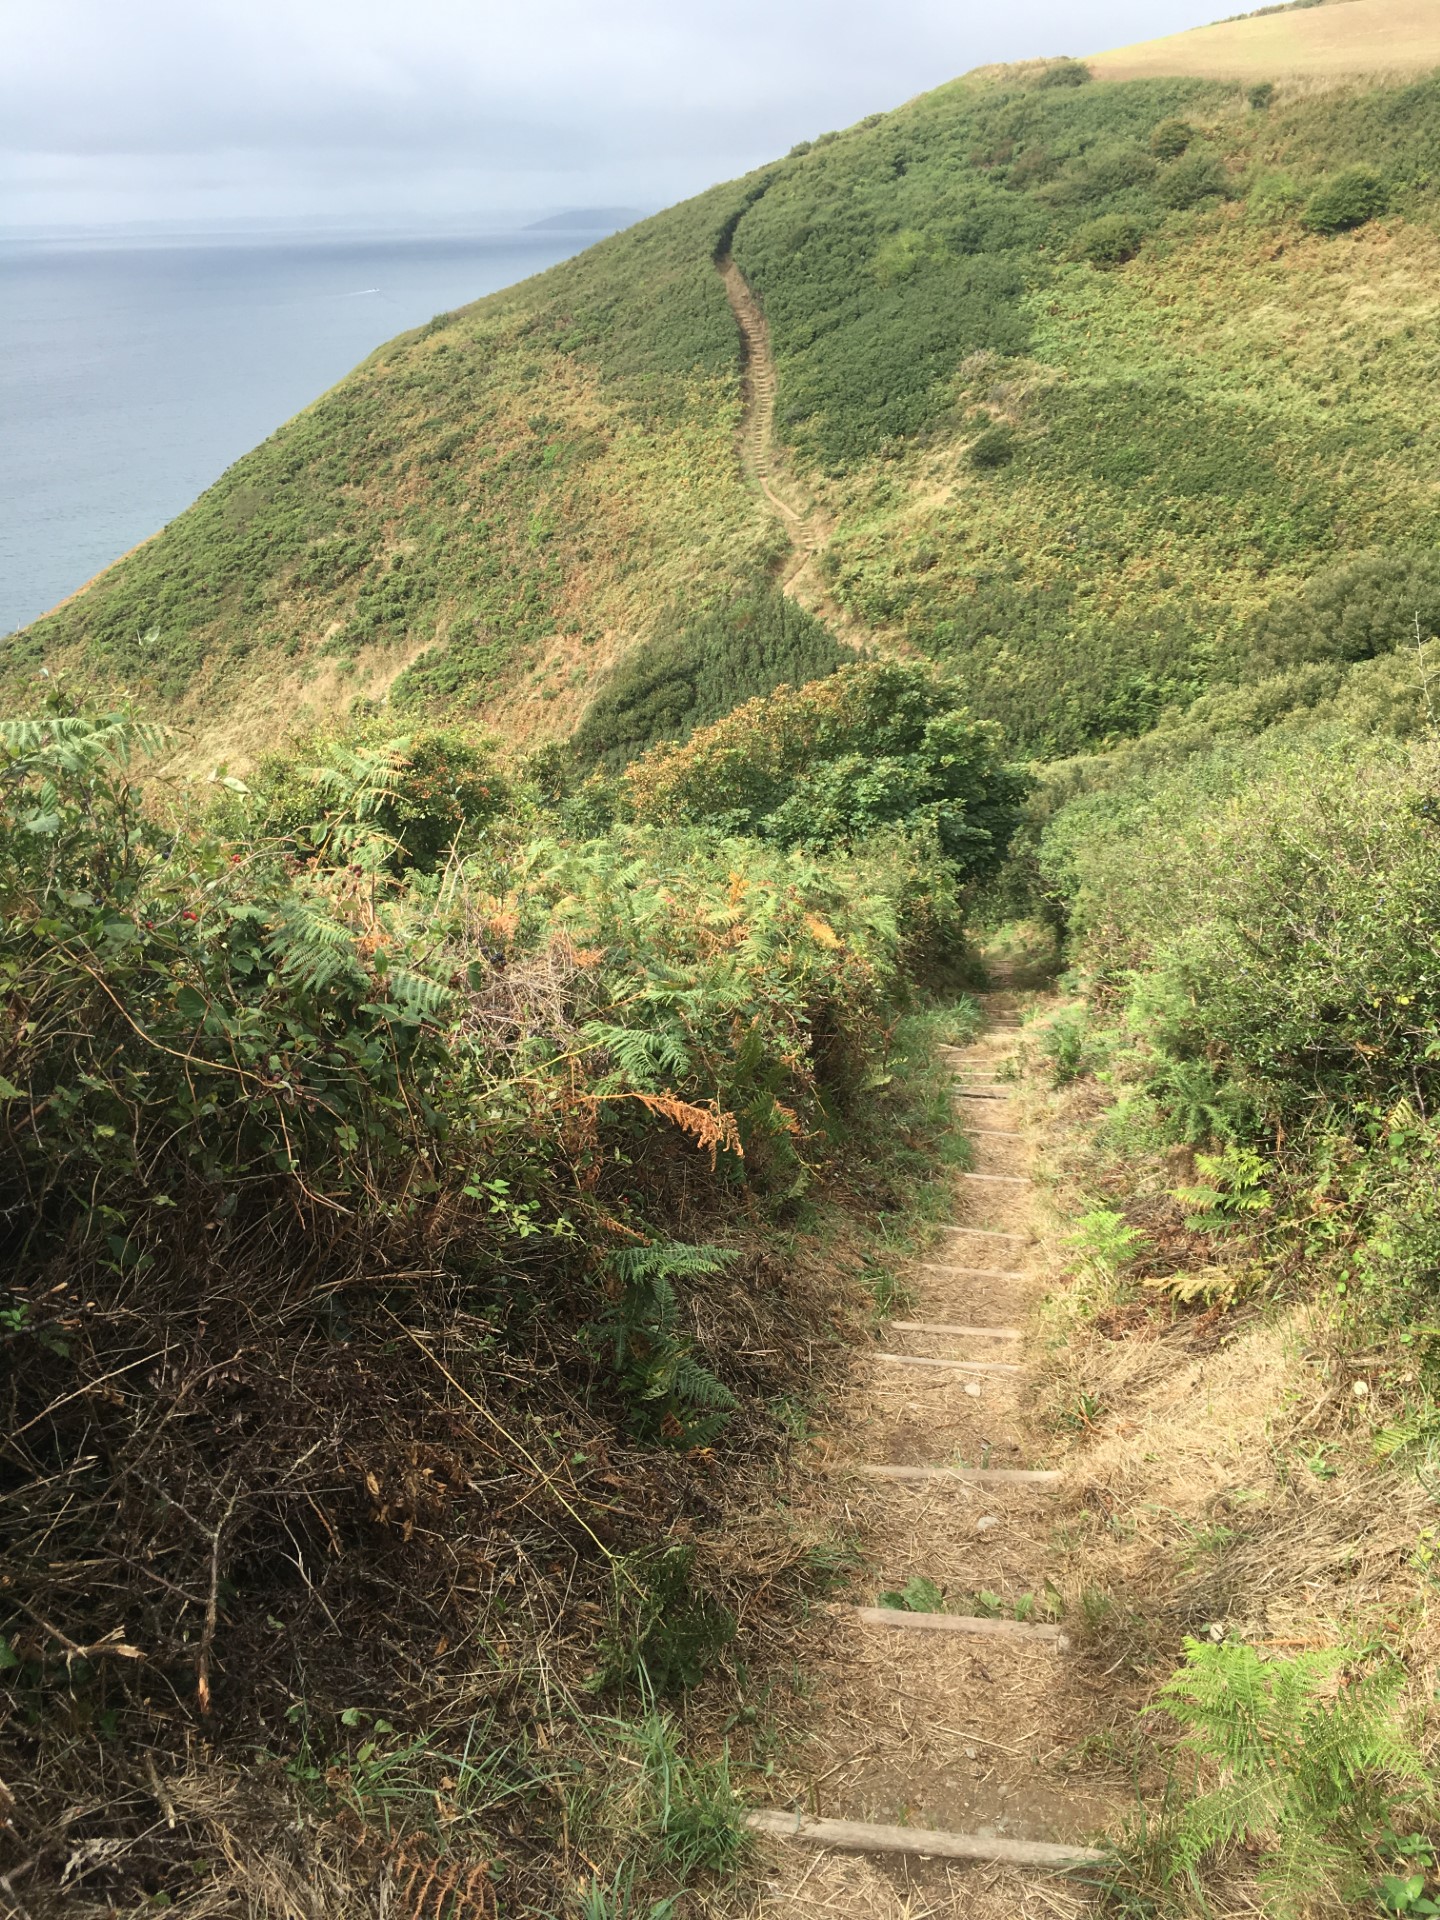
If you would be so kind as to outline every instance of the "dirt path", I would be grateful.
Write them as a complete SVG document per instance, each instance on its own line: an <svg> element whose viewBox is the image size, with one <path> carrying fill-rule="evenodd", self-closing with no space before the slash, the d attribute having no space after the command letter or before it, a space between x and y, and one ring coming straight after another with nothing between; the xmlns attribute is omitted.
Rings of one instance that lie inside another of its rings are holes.
<svg viewBox="0 0 1440 1920"><path fill-rule="evenodd" d="M837 1446L834 1467L852 1479L848 1511L865 1541L871 1601L924 1581L913 1597L944 1612L899 1611L891 1604L836 1606L818 1614L808 1675L814 1691L805 1770L779 1782L774 1804L751 1817L764 1850L764 1891L750 1909L752 1920L795 1920L827 1912L899 1920L964 1913L968 1920L1007 1920L1087 1911L1086 1846L1128 1806L1126 1784L1089 1760L1106 1685L1072 1650L1066 1627L1051 1620L1047 1599L1065 1584L1066 1475L1052 1468L1027 1411L1027 1331L1042 1283L1034 1268L1033 1140L1010 1082L997 1076L1016 1041L1016 995L984 995L987 1028L972 1045L952 1051L957 1108L974 1142L974 1171L958 1175L954 1221L913 1276L915 1307L891 1324Z"/></svg>
<svg viewBox="0 0 1440 1920"><path fill-rule="evenodd" d="M853 645L864 639L827 590L817 563L830 534L824 516L780 463L774 429L777 382L768 324L756 297L731 256L725 252L715 261L743 342L742 371L745 408L741 433L741 452L744 468L785 530L792 547L792 557L782 574L782 591L808 611L825 620L837 637Z"/></svg>

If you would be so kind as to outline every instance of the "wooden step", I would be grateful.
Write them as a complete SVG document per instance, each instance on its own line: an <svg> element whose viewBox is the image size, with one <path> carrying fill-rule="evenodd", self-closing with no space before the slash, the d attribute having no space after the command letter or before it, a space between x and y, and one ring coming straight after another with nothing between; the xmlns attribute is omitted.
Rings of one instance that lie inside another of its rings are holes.
<svg viewBox="0 0 1440 1920"><path fill-rule="evenodd" d="M1006 1280L1026 1275L1026 1269L982 1269L950 1264L916 1262L914 1268L918 1271L989 1280Z"/></svg>
<svg viewBox="0 0 1440 1920"><path fill-rule="evenodd" d="M961 1172L958 1177L963 1180L997 1184L1007 1184L1028 1187L1033 1186L1034 1182L1030 1177L971 1172Z"/></svg>
<svg viewBox="0 0 1440 1920"><path fill-rule="evenodd" d="M956 1089L951 1096L953 1100L1007 1100L1013 1097L1009 1094L990 1090Z"/></svg>
<svg viewBox="0 0 1440 1920"><path fill-rule="evenodd" d="M977 1326L904 1320L892 1320L889 1324L893 1330L953 1337L975 1337L1014 1342L1020 1341L1024 1336L1019 1329L981 1327Z"/></svg>
<svg viewBox="0 0 1440 1920"><path fill-rule="evenodd" d="M1017 1375L1023 1371L1021 1367L1011 1363L974 1361L900 1354L881 1350L876 1357L887 1364L933 1369L942 1369L970 1373L983 1373Z"/></svg>
<svg viewBox="0 0 1440 1920"><path fill-rule="evenodd" d="M855 1606L853 1613L862 1625L908 1631L947 1633L986 1636L1055 1647L1062 1651L1069 1649L1069 1639L1058 1626L989 1617L920 1612L880 1607Z"/></svg>
<svg viewBox="0 0 1440 1920"><path fill-rule="evenodd" d="M1074 1846L861 1822L816 1818L802 1813L779 1810L754 1810L744 1817L748 1829L777 1838L798 1840L824 1847L855 1851L958 1859L1061 1871L1100 1862L1106 1857L1098 1850Z"/></svg>
<svg viewBox="0 0 1440 1920"><path fill-rule="evenodd" d="M968 1234L980 1237L986 1237L1029 1246L1031 1239L1029 1235L962 1225L949 1224L940 1228L942 1232L953 1234Z"/></svg>
<svg viewBox="0 0 1440 1920"><path fill-rule="evenodd" d="M963 1468L875 1464L859 1464L848 1469L867 1478L906 1483L937 1482L977 1482L981 1483L1054 1485L1060 1482L1062 1475L1056 1470L993 1468Z"/></svg>
<svg viewBox="0 0 1440 1920"><path fill-rule="evenodd" d="M1022 1140L1027 1137L1023 1132L1015 1130L997 1129L985 1129L971 1126L967 1131L970 1138L988 1138L992 1137L1016 1140Z"/></svg>

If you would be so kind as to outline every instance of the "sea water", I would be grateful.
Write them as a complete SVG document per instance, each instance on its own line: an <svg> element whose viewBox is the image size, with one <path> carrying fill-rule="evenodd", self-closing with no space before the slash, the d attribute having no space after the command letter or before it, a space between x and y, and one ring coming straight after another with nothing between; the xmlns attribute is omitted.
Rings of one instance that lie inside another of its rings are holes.
<svg viewBox="0 0 1440 1920"><path fill-rule="evenodd" d="M394 334L535 273L588 245L596 233L553 231L432 235L312 234L0 239L0 635L25 625L177 514L234 461Z"/></svg>

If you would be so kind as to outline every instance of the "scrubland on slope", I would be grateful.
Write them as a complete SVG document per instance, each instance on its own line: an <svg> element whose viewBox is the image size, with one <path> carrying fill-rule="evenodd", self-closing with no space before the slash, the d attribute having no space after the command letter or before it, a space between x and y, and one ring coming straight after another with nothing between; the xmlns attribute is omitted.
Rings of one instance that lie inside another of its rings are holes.
<svg viewBox="0 0 1440 1920"><path fill-rule="evenodd" d="M1054 1600L1103 1709L1072 1762L1148 1795L1075 1909L1147 1915L1428 1911L1437 1890L1434 1699L1436 814L1435 81L1262 92L1197 77L1100 84L1065 60L971 78L831 137L391 346L245 461L161 536L14 645L8 676L0 883L8 1411L1 1655L7 1694L6 1890L25 1910L319 1913L666 1915L739 1912L755 1893L741 1822L805 1705L805 1610L870 1580L845 1508L796 1467L942 1203L946 1103L923 1053L974 1020L952 995L971 929L1037 921L1071 981L1025 1033L1022 1090L1052 1140L1052 1286L1031 1330L1047 1371L1031 1420L1085 1488L1056 1541L1073 1574ZM784 538L744 479L739 347L713 256L727 245L768 313L784 455L825 512L829 591L885 657L855 659L776 591ZM72 710L98 684L181 721L180 761L245 760L189 786L147 719ZM308 689L321 724L289 755L261 752Z"/></svg>
<svg viewBox="0 0 1440 1920"><path fill-rule="evenodd" d="M10 646L9 684L24 684L41 660L186 719L212 759L248 749L304 698L331 712L359 691L415 713L463 710L526 742L566 737L613 667L656 638L762 591L786 544L738 461L740 343L710 256L726 241L767 312L778 377L777 431L833 530L821 562L834 598L861 635L945 660L1024 753L1050 755L1145 731L1161 713L1223 683L1265 608L1353 549L1433 542L1433 501L1436 83L1280 93L1260 109L1236 86L1182 77L1097 86L1063 63L959 81L644 223L543 276L393 343L243 462L162 535ZM1360 171L1375 186L1354 230L1314 231L1316 197Z"/></svg>

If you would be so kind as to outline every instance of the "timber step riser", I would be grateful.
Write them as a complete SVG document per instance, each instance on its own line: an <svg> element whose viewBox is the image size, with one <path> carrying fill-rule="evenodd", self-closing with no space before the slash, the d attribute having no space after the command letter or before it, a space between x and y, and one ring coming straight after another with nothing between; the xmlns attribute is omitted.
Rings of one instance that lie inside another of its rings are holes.
<svg viewBox="0 0 1440 1920"><path fill-rule="evenodd" d="M852 1611L860 1624L891 1630L957 1634L1003 1639L1066 1651L1071 1643L1059 1627L989 1617L903 1611L889 1608L858 1606Z"/></svg>
<svg viewBox="0 0 1440 1920"><path fill-rule="evenodd" d="M877 1355L877 1359L889 1365L972 1374L1016 1375L1024 1371L1021 1367L1010 1363L960 1360L927 1356L916 1356L882 1352Z"/></svg>
<svg viewBox="0 0 1440 1920"><path fill-rule="evenodd" d="M1009 1840L993 1836L815 1818L777 1810L757 1810L745 1816L748 1829L778 1838L799 1840L824 1847L863 1852L966 1860L1063 1871L1100 1862L1105 1856L1097 1850L1042 1842Z"/></svg>
<svg viewBox="0 0 1440 1920"><path fill-rule="evenodd" d="M892 1320L890 1324L892 1331L951 1337L971 1337L1010 1342L1017 1342L1024 1337L1019 1329L904 1320Z"/></svg>
<svg viewBox="0 0 1440 1920"><path fill-rule="evenodd" d="M1057 1485L1063 1477L1057 1470L920 1466L873 1464L858 1464L847 1469L866 1478L889 1482L952 1484L960 1483Z"/></svg>

